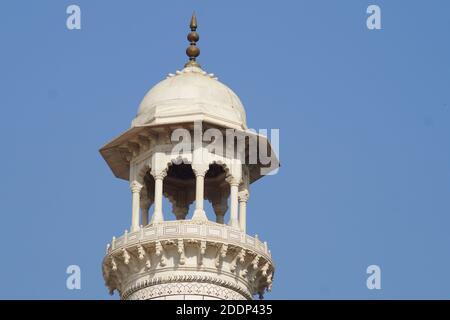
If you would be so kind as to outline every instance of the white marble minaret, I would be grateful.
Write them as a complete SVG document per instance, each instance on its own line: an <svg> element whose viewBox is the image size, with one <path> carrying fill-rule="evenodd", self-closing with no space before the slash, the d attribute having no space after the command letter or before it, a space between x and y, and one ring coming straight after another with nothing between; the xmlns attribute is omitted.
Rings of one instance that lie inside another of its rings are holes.
<svg viewBox="0 0 450 320"><path fill-rule="evenodd" d="M122 299L251 299L256 295L261 296L272 287L274 267L268 246L257 237L246 235L247 214L246 209L250 184L262 177L263 164L259 160L251 162L252 155L260 153L253 150L256 141L274 155L266 138L247 131L245 110L237 95L214 76L203 71L196 60L200 52L196 45L199 38L196 19L193 15L188 38L190 45L186 52L190 59L183 69L172 74L152 88L143 99L131 128L101 148L101 153L116 177L129 181L131 192L131 227L122 235L112 239L103 262L103 275L110 292L117 290ZM247 137L243 149L226 143L231 131L226 129L233 129L236 137ZM215 216L215 221L209 221L203 206L205 199L211 203ZM163 196L172 204L172 214L163 211ZM261 219L257 212L251 212L250 219ZM191 203L195 206L189 214ZM222 135L224 140L217 139Z"/></svg>

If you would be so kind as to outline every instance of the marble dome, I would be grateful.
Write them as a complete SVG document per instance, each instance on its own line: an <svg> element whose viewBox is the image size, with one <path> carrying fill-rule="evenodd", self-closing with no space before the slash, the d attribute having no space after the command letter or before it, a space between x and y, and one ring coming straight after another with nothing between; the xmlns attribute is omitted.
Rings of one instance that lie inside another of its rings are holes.
<svg viewBox="0 0 450 320"><path fill-rule="evenodd" d="M194 66L189 66L173 74L169 74L167 78L157 84L146 94L139 107L137 115L132 123L132 127L143 126L157 124L165 124L198 121L199 120L214 123L226 127L247 130L245 109L237 95L228 87L219 81L213 74L209 74L198 67Z"/></svg>

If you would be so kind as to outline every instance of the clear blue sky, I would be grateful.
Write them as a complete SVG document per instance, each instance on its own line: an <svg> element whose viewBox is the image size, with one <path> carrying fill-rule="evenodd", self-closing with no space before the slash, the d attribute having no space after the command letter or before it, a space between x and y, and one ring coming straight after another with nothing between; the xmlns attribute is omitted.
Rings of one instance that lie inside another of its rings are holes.
<svg viewBox="0 0 450 320"><path fill-rule="evenodd" d="M109 299L109 294L103 284L101 265L106 243L130 226L130 195L128 183L114 178L98 151L103 144L128 128L144 93L169 73L181 68L185 61L187 25L194 8L198 14L202 66L232 88L241 98L246 108L249 126L253 128L279 128L282 167L278 175L264 178L253 185L248 210L249 233L268 241L277 266L273 290L267 297L276 299L331 298L450 298L450 22L448 1L384 1L378 0L310 1L86 1L45 1L3 0L0 6L0 84L1 126L0 240L2 244L0 264L0 298ZM82 291L66 290L66 267L71 264L81 265L82 273ZM382 9L382 31L369 31L366 27L366 7L377 3ZM82 11L82 31L66 30L66 6L79 4ZM382 290L366 289L366 267L373 263L382 268Z"/></svg>

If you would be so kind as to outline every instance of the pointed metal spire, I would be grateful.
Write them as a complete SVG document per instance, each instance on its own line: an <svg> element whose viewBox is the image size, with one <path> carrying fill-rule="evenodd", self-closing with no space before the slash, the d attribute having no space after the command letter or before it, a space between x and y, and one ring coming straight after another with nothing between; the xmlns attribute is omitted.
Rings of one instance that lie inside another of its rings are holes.
<svg viewBox="0 0 450 320"><path fill-rule="evenodd" d="M190 25L191 31L195 31L197 27L197 19L195 13L195 11L194 11L192 16L191 19Z"/></svg>
<svg viewBox="0 0 450 320"><path fill-rule="evenodd" d="M185 67L190 67L194 66L196 67L200 67L200 65L196 62L196 58L200 55L200 50L196 45L197 41L199 41L199 35L196 31L197 27L197 20L196 16L194 12L191 18L190 27L191 31L188 35L187 38L190 43L189 47L186 49L186 53L189 58L189 62L185 64Z"/></svg>

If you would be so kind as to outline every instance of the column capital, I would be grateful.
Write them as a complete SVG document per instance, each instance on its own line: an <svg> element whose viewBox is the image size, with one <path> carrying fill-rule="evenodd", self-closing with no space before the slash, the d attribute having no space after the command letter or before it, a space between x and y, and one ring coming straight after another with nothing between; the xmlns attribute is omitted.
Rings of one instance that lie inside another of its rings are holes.
<svg viewBox="0 0 450 320"><path fill-rule="evenodd" d="M130 183L130 188L133 194L134 193L140 193L141 189L142 191L143 185L144 184L139 183L139 182L135 180Z"/></svg>
<svg viewBox="0 0 450 320"><path fill-rule="evenodd" d="M238 198L240 202L248 202L249 198L250 195L248 190L243 190L238 192Z"/></svg>
<svg viewBox="0 0 450 320"><path fill-rule="evenodd" d="M232 175L229 175L226 177L226 181L232 186L239 186L241 182L241 180L237 178Z"/></svg>
<svg viewBox="0 0 450 320"><path fill-rule="evenodd" d="M151 174L154 178L156 180L163 180L167 175L167 171L165 170L158 172L151 172Z"/></svg>
<svg viewBox="0 0 450 320"><path fill-rule="evenodd" d="M198 176L202 176L204 177L209 169L209 165L192 165L192 169L196 177Z"/></svg>

